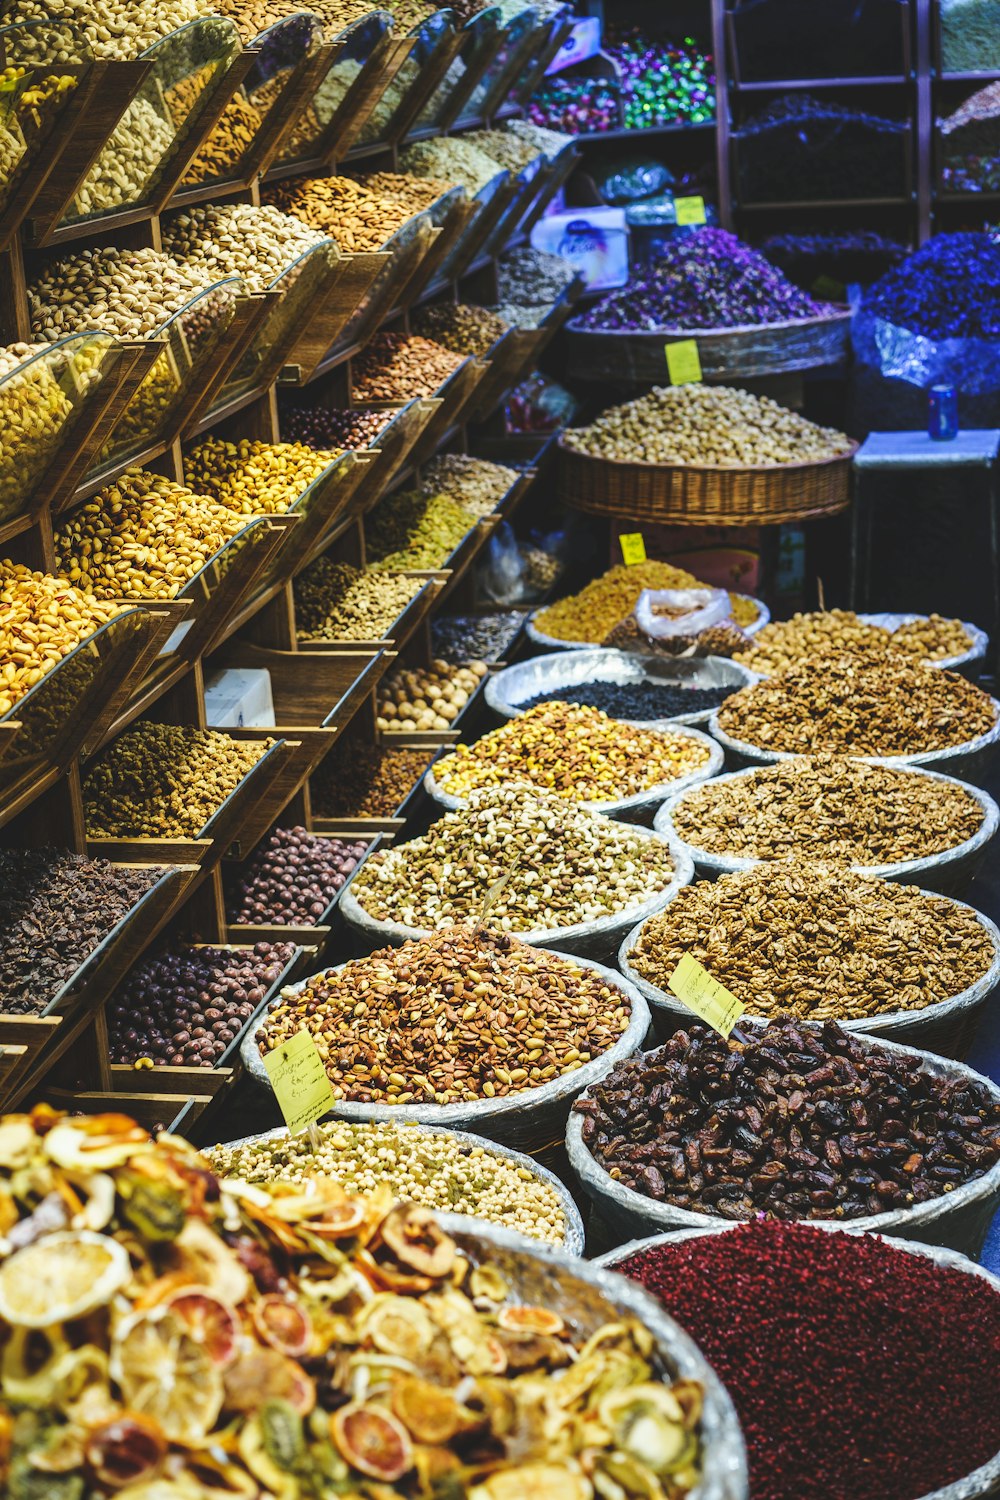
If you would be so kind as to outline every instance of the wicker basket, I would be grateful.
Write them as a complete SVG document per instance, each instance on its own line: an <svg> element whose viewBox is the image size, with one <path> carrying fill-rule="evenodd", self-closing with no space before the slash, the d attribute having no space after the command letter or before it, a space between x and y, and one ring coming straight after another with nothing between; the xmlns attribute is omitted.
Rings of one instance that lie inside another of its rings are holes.
<svg viewBox="0 0 1000 1500"><path fill-rule="evenodd" d="M558 494L561 501L583 511L638 523L737 526L779 524L838 514L849 506L851 465L858 445L852 442L850 452L817 462L747 467L668 465L594 458L570 448L561 437L558 446Z"/></svg>
<svg viewBox="0 0 1000 1500"><path fill-rule="evenodd" d="M859 1229L916 1239L976 1257L980 1253L991 1221L1000 1203L1000 1161L985 1172L937 1198L902 1209L835 1222ZM612 1178L582 1140L583 1114L571 1111L568 1119L566 1141L570 1165L615 1242L645 1234L697 1228L726 1222L720 1215L700 1213L648 1197ZM995 1102L1000 1100L1000 1089L993 1081L957 1062L866 1035L855 1034L855 1040L867 1049L875 1048L916 1060L922 1071L942 1079L962 1078L985 1085Z"/></svg>
<svg viewBox="0 0 1000 1500"><path fill-rule="evenodd" d="M696 340L702 374L705 381L739 381L837 364L846 357L851 313L845 308L832 316L817 316L772 324L740 326L722 329L693 329L666 327L648 331L594 330L586 328L578 318L568 323L566 331L567 366L578 379L655 385L666 382L665 342Z"/></svg>

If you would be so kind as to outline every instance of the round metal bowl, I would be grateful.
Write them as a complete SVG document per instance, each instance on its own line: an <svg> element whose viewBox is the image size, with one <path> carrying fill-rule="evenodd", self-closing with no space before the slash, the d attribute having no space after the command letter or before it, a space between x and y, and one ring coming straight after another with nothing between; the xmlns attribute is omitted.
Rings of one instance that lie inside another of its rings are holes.
<svg viewBox="0 0 1000 1500"><path fill-rule="evenodd" d="M462 1216L442 1214L435 1216L473 1266L489 1263L505 1276L512 1289L511 1301L544 1306L561 1315L580 1341L589 1338L604 1324L635 1318L653 1336L658 1364L666 1376L698 1381L705 1391L701 1431L703 1444L702 1477L690 1500L747 1500L749 1485L745 1448L739 1422L729 1394L689 1336L667 1314L660 1303L636 1283L590 1261L577 1260L511 1232Z"/></svg>
<svg viewBox="0 0 1000 1500"><path fill-rule="evenodd" d="M933 1200L904 1209L848 1220L853 1228L920 1239L928 1243L944 1245L975 1257L981 1251L988 1229L1000 1202L1000 1161L983 1174ZM567 1120L566 1143L571 1168L614 1237L620 1240L638 1235L699 1228L707 1224L728 1222L712 1214L695 1212L644 1196L611 1177L583 1142L582 1134L583 1115L571 1111ZM957 1061L942 1059L935 1054L857 1033L856 1040L866 1049L877 1048L916 1060L923 1071L949 1080L961 1078L983 1084L1000 1105L1000 1086ZM828 1221L808 1219L800 1222L844 1224L843 1220Z"/></svg>
<svg viewBox="0 0 1000 1500"><path fill-rule="evenodd" d="M716 1223L669 1234L658 1234L633 1240L589 1263L603 1270L613 1272L634 1255L663 1244L676 1244L702 1237L730 1232L737 1226L723 1223ZM919 1500L987 1500L1000 1492L1000 1452L986 1463L953 1483L923 1496ZM953 1250L892 1235L890 1242L893 1249L927 1258L943 1268L985 1280L1000 1295L1000 1279L968 1257ZM816 1220L816 1227L839 1234L860 1234L866 1232L853 1225L838 1225Z"/></svg>
<svg viewBox="0 0 1000 1500"><path fill-rule="evenodd" d="M582 1218L571 1193L561 1179L534 1158L474 1134L445 1127L438 1127L413 1123L404 1127L423 1136L445 1135L452 1138L469 1150L478 1148L511 1161L549 1186L557 1196L566 1225L562 1248L567 1255L582 1256L584 1252L585 1236ZM249 1147L290 1138L291 1134L284 1126L220 1145L228 1149ZM469 1216L469 1222L494 1224L492 1220L481 1220L476 1216ZM533 1237L527 1236L530 1242L535 1243Z"/></svg>
<svg viewBox="0 0 1000 1500"><path fill-rule="evenodd" d="M902 756L857 755L853 758L899 767L915 767L937 770L980 785L991 767L1000 743L1000 702L990 697L995 719L993 727L988 731L959 745ZM769 750L734 738L719 727L717 710L711 714L708 726L711 734L723 747L730 763L733 767L771 765L810 752Z"/></svg>
<svg viewBox="0 0 1000 1500"><path fill-rule="evenodd" d="M644 683L695 688L727 687L737 690L756 681L756 675L734 661L722 657L678 658L639 655L606 648L586 648L571 652L554 652L506 668L487 679L485 694L487 705L501 717L512 718L524 711L523 705L546 692L565 699L567 690L600 681L621 684ZM710 720L713 710L707 708L640 723L661 723L703 726Z"/></svg>
<svg viewBox="0 0 1000 1500"><path fill-rule="evenodd" d="M899 767L890 762L874 761L873 764L889 764L904 774L931 778L961 787L979 803L983 811L983 821L976 833L951 849L919 858L880 866L851 866L860 873L916 885L950 895L965 888L984 859L987 845L1000 828L1000 809L992 797L979 788L938 772L912 767ZM684 839L673 823L673 813L685 793L680 792L665 801L654 818L654 828L679 843L694 860L697 875L711 880L725 873L748 869L762 861L754 857L718 854L701 849ZM722 783L753 775L758 768L752 767L715 777L715 782Z"/></svg>
<svg viewBox="0 0 1000 1500"><path fill-rule="evenodd" d="M468 1128L502 1144L532 1150L547 1145L562 1134L572 1100L591 1083L601 1080L614 1065L640 1048L649 1028L649 1010L643 998L618 972L592 961L561 955L570 965L595 971L611 986L624 994L631 1007L631 1019L625 1032L612 1047L577 1070L561 1075L538 1087L503 1098L462 1101L447 1105L427 1104L391 1105L336 1101L327 1117L356 1121L382 1120ZM254 1082L273 1093L260 1051L258 1039L275 1000L246 1035L239 1051L243 1065ZM301 992L310 981L306 979L281 991L285 997Z"/></svg>
<svg viewBox="0 0 1000 1500"><path fill-rule="evenodd" d="M629 797L615 802L578 802L580 806L627 822L650 822L656 810L669 794L701 783L717 775L724 766L724 754L717 741L695 728L656 720L656 723L637 726L653 732L660 731L694 738L708 750L708 759L702 767L668 783L659 783ZM456 810L467 805L466 798L454 796L443 791L437 783L435 772L439 759L425 772L424 785L429 797L448 810Z"/></svg>
<svg viewBox="0 0 1000 1500"><path fill-rule="evenodd" d="M666 906L681 886L689 884L694 878L694 865L689 855L665 835L637 826L632 831L639 835L666 843L670 848L674 865L674 878L665 888L626 908L605 917L559 929L543 928L512 932L512 935L531 945L604 962L614 963L623 938L636 924ZM415 929L401 923L371 917L351 888L341 895L340 913L371 946L371 951L386 945L399 946L407 940L428 936L433 929Z"/></svg>
<svg viewBox="0 0 1000 1500"><path fill-rule="evenodd" d="M545 605L534 610L528 618L525 625L526 636L534 642L551 650L562 651L599 648L601 642L567 641L545 635L537 627L535 620L549 606ZM740 627L745 634L752 637L762 629L771 619L770 611L763 601L753 596L734 594L734 598L749 599L756 607L758 612L757 617L751 624Z"/></svg>
<svg viewBox="0 0 1000 1500"><path fill-rule="evenodd" d="M986 973L972 985L954 995L918 1010L897 1010L858 1020L838 1020L843 1029L932 1051L944 1056L955 1055L948 1043L953 1039L959 1046L966 1036L968 1025L1000 986L1000 929L986 916L967 904L935 893L927 892L971 912L988 935L993 947L993 959ZM648 916L635 926L622 943L618 956L619 969L649 1003L656 1034L664 1039L690 1021L691 1013L672 993L661 989L640 976L632 967L631 956L649 922ZM660 911L673 900L675 891Z"/></svg>

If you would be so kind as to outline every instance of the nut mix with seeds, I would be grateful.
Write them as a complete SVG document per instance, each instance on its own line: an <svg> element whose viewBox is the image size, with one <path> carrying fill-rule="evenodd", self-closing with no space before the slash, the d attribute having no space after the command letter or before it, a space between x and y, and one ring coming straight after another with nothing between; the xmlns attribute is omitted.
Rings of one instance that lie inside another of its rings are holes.
<svg viewBox="0 0 1000 1500"><path fill-rule="evenodd" d="M664 1374L653 1336L637 1318L611 1309L590 1318L588 1338L553 1308L525 1301L521 1268L503 1270L487 1248L462 1254L425 1206L394 1202L385 1184L368 1199L351 1197L331 1178L249 1185L217 1180L207 1159L176 1135L155 1139L123 1113L71 1118L39 1105L31 1113L0 1117L0 1192L7 1227L0 1248L0 1321L5 1339L1 1387L9 1493L80 1496L130 1489L150 1499L202 1500L212 1489L233 1495L346 1493L417 1500L435 1485L476 1500L505 1500L525 1492L584 1500L595 1476L628 1474L637 1494L656 1500L681 1500L701 1485L703 1385ZM48 1187L40 1215L38 1183Z"/></svg>
<svg viewBox="0 0 1000 1500"><path fill-rule="evenodd" d="M588 707L549 701L529 710L469 746L460 744L434 765L436 786L449 796L464 797L477 788L524 782L575 802L613 803L706 768L710 758L709 745L691 734L635 728Z"/></svg>
<svg viewBox="0 0 1000 1500"><path fill-rule="evenodd" d="M195 838L275 741L239 741L218 731L141 721L119 735L86 774L83 787L84 814L89 838Z"/></svg>
<svg viewBox="0 0 1000 1500"><path fill-rule="evenodd" d="M423 581L388 572L358 569L346 562L335 562L323 555L293 580L297 635L303 640L382 640L423 586Z"/></svg>
<svg viewBox="0 0 1000 1500"><path fill-rule="evenodd" d="M687 571L664 562L649 560L633 566L617 565L591 581L577 594L568 596L540 611L534 618L534 625L541 634L560 640L601 643L612 630L632 614L643 590L671 590L707 587ZM758 616L757 606L751 599L731 594L732 617L737 627L751 624Z"/></svg>
<svg viewBox="0 0 1000 1500"><path fill-rule="evenodd" d="M835 609L794 614L788 621L767 623L756 635L746 649L736 654L736 660L761 676L774 675L803 660L861 652L879 655L888 650L901 652L926 662L963 655L970 649L972 643L961 622L934 615L902 626L895 631L864 621L852 611Z"/></svg>
<svg viewBox="0 0 1000 1500"><path fill-rule="evenodd" d="M821 1027L799 1026L787 1017L759 1027L743 1043L697 1023L677 1032L662 1048L625 1059L573 1106L583 1116L583 1143L614 1180L659 1203L734 1221L763 1215L779 1219L854 1219L929 1203L987 1172L1000 1158L1000 1106L986 1082L964 1071L947 1078L926 1070L919 1055L894 1053L827 1020Z"/></svg>
<svg viewBox="0 0 1000 1500"><path fill-rule="evenodd" d="M258 1037L262 1057L305 1027L316 1043L337 1100L375 1104L449 1103L506 1097L529 1091L577 1070L615 1045L629 1026L631 1001L596 971L525 944L505 933L457 926L396 948L387 948L312 977L299 992L285 991L264 1022Z"/></svg>
<svg viewBox="0 0 1000 1500"><path fill-rule="evenodd" d="M864 876L841 867L788 859L681 888L665 910L648 919L628 957L632 971L664 992L682 955L687 951L756 1016L790 1015L807 1020L859 1021L899 1011L918 1011L958 995L986 976L997 956L991 936L971 908L918 888Z"/></svg>
<svg viewBox="0 0 1000 1500"><path fill-rule="evenodd" d="M253 1183L275 1181L303 1184L318 1176L334 1179L350 1194L370 1195L387 1185L396 1200L416 1203L426 1208L481 1217L512 1230L558 1245L565 1239L566 1221L556 1190L528 1168L492 1149L489 1143L471 1144L446 1131L429 1131L415 1124L337 1122L319 1126L320 1144L313 1146L305 1134L216 1146L206 1152L216 1174Z"/></svg>
<svg viewBox="0 0 1000 1500"><path fill-rule="evenodd" d="M887 652L871 658L846 655L817 661L802 661L775 676L741 689L724 703L717 713L718 728L731 738L766 750L798 754L823 751L892 757L912 755L959 746L995 729L998 709L989 696L961 675Z"/></svg>
<svg viewBox="0 0 1000 1500"><path fill-rule="evenodd" d="M589 427L567 430L562 441L568 448L598 459L637 463L731 467L753 467L818 462L851 453L851 440L837 430L820 427L770 399L732 388L699 384L657 387L646 396L604 412Z"/></svg>
<svg viewBox="0 0 1000 1500"><path fill-rule="evenodd" d="M676 835L698 850L727 858L779 859L789 855L843 861L854 866L871 867L901 863L951 851L974 837L982 827L985 811L971 789L907 770L875 765L841 756L825 754L794 759L719 781L710 781L683 792L669 814Z"/></svg>
<svg viewBox="0 0 1000 1500"><path fill-rule="evenodd" d="M567 927L613 917L638 906L669 887L676 874L669 846L662 840L529 787L515 786L473 793L466 808L445 814L424 835L375 854L353 884L352 892L368 916L425 931L476 918L497 881L510 876L489 907L488 922L503 931L521 933Z"/></svg>

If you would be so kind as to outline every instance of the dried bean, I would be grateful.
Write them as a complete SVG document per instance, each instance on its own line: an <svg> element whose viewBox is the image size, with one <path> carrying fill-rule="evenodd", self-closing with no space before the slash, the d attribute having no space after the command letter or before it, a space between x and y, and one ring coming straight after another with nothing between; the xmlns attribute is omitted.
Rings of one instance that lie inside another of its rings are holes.
<svg viewBox="0 0 1000 1500"><path fill-rule="evenodd" d="M239 878L231 881L227 910L229 922L253 926L265 925L314 926L320 921L335 896L357 868L367 848L365 843L350 843L309 833L304 827L276 828L241 868Z"/></svg>

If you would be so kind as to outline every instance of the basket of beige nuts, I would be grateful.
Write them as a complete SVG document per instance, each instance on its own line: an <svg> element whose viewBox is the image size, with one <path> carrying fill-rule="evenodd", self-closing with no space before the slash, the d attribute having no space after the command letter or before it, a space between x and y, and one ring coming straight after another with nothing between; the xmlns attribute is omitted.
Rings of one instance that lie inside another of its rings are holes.
<svg viewBox="0 0 1000 1500"><path fill-rule="evenodd" d="M655 388L646 396L605 412L586 428L567 430L559 440L559 499L581 510L652 524L775 524L834 514L848 507L851 463L858 444L837 430L820 427L768 398L723 386L687 384Z"/></svg>
<svg viewBox="0 0 1000 1500"><path fill-rule="evenodd" d="M377 728L382 732L446 731L452 728L488 674L487 664L479 659L456 665L436 658L427 667L401 668L387 676L379 685L377 696Z"/></svg>

